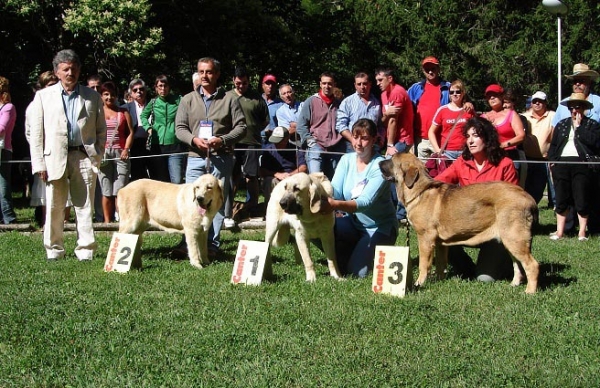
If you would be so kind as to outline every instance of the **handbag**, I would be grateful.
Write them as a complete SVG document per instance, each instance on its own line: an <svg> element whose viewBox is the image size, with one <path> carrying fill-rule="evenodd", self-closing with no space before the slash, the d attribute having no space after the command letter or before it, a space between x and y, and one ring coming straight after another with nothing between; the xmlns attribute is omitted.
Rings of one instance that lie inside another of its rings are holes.
<svg viewBox="0 0 600 388"><path fill-rule="evenodd" d="M596 172L600 171L600 156L592 154L584 143L583 143L576 134L574 139L576 148L579 154L583 154L584 158L585 158L586 162L591 163L587 165L592 171Z"/></svg>
<svg viewBox="0 0 600 388"><path fill-rule="evenodd" d="M430 176L435 177L442 173L446 168L450 166L452 162L447 156L442 153L432 153L427 161L426 160L425 166L428 170Z"/></svg>
<svg viewBox="0 0 600 388"><path fill-rule="evenodd" d="M428 170L430 176L435 177L442 173L443 171L451 165L453 161L444 154L445 148L446 148L450 138L464 112L464 108L456 119L454 124L449 132L445 142L439 152L431 154L430 158L426 161L425 166Z"/></svg>

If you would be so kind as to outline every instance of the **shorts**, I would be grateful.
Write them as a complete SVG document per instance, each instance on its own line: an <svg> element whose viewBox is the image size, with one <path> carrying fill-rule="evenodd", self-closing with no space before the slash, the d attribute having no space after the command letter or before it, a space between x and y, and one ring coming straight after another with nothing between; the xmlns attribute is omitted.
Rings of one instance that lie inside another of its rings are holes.
<svg viewBox="0 0 600 388"><path fill-rule="evenodd" d="M98 177L100 183L102 195L106 197L116 196L119 190L125 186L129 182L130 164L130 160L120 160L121 150L119 149L113 149L111 150L106 150L105 153L108 159L108 162L101 166L99 170Z"/></svg>

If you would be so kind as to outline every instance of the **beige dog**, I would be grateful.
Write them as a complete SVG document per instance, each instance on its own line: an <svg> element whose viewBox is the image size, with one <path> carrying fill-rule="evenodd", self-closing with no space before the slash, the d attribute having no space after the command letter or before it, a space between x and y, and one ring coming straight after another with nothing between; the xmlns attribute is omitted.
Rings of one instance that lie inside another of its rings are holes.
<svg viewBox="0 0 600 388"><path fill-rule="evenodd" d="M119 232L140 235L152 225L168 232L184 233L187 241L190 264L198 268L209 264L207 245L208 232L212 224L213 218L223 204L223 194L219 180L212 175L206 173L192 183L180 185L147 179L136 180L119 191L118 196L118 206L120 219L119 226Z"/></svg>
<svg viewBox="0 0 600 388"><path fill-rule="evenodd" d="M424 284L428 273L431 268L435 247L436 253L436 271L440 279L444 277L447 263L448 245L463 245L474 246L495 239L503 243L506 248L522 265L525 271L528 283L526 289L526 293L534 293L537 288L539 265L531 254L531 226L537 216L537 205L531 196L518 186L504 182L490 182L474 184L462 187L443 183L430 178L422 162L411 154L396 154L393 158L379 163L385 178L396 183L398 198L406 207L408 218L416 232L419 246L419 277L414 285L419 286ZM517 263L514 262L513 286L519 285L523 279Z"/></svg>
<svg viewBox="0 0 600 388"><path fill-rule="evenodd" d="M294 233L296 242L295 251L297 262L301 256L306 272L306 280L312 282L316 280L316 275L309 251L309 245L310 239L320 239L327 259L330 275L335 278L340 279L335 253L334 228L335 219L333 213L325 214L320 213L322 203L333 194L333 189L328 179L321 173L310 174L298 173L287 178L280 182L273 188L266 212L266 234L265 241L276 246L281 246L289 241L290 233Z"/></svg>

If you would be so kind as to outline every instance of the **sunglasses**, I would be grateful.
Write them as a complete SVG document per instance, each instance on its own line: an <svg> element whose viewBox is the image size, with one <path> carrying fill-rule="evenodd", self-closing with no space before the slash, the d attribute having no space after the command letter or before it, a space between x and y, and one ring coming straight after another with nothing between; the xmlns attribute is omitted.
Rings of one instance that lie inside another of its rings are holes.
<svg viewBox="0 0 600 388"><path fill-rule="evenodd" d="M449 95L460 95L463 93L459 90L450 90L449 93Z"/></svg>
<svg viewBox="0 0 600 388"><path fill-rule="evenodd" d="M135 88L131 90L135 93L142 92L145 90L142 88Z"/></svg>
<svg viewBox="0 0 600 388"><path fill-rule="evenodd" d="M578 110L583 109L583 106L579 105L569 105L568 108L570 110Z"/></svg>
<svg viewBox="0 0 600 388"><path fill-rule="evenodd" d="M542 104L546 102L547 101L536 99L534 100L532 100L531 103L534 104Z"/></svg>

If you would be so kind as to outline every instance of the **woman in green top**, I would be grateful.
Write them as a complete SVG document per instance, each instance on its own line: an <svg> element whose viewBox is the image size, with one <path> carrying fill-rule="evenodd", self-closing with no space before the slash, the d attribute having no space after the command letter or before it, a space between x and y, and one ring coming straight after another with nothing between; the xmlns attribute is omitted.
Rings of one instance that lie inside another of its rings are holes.
<svg viewBox="0 0 600 388"><path fill-rule="evenodd" d="M183 183L186 157L184 148L175 135L175 118L181 97L170 93L170 88L169 81L166 75L158 75L155 81L155 89L157 96L148 103L141 114L141 123L148 133L149 140L151 145L151 154L156 155L168 155L168 157L155 157L152 166L154 171L149 171L151 177L154 179L178 184Z"/></svg>

